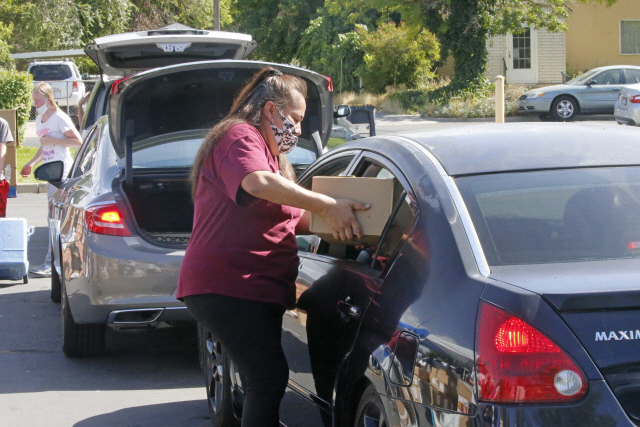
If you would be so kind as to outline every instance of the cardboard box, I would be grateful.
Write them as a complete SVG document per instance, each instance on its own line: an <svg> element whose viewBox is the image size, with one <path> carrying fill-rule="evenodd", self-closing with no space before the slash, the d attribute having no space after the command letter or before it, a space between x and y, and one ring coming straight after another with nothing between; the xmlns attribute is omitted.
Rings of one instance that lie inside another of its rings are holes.
<svg viewBox="0 0 640 427"><path fill-rule="evenodd" d="M322 216L315 214L311 215L310 232L331 243L346 245L360 244L373 245L377 243L387 221L391 214L393 207L393 197L394 183L393 179L389 179L362 177L342 176L337 177L331 176L313 176L312 190L337 199L349 199L372 205L369 209L354 211L364 234L363 238L359 239L355 238L351 241L345 241L333 238L333 234L330 228Z"/></svg>

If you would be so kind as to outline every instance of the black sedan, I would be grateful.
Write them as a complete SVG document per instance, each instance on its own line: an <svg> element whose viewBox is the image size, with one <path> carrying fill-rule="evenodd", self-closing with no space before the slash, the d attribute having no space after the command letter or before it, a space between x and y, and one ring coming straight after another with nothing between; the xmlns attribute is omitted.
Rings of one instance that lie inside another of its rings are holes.
<svg viewBox="0 0 640 427"><path fill-rule="evenodd" d="M640 149L637 131L588 125L514 123L419 133L403 137L374 137L348 143L320 158L298 179L302 186L309 187L313 176L348 175L393 179L395 205L379 242L371 247L332 244L315 236L298 236L300 255L297 308L284 314L282 340L291 373L282 423L291 426L640 426ZM242 381L224 351L207 330L200 329L201 357L212 416L215 426L236 425L242 404Z"/></svg>

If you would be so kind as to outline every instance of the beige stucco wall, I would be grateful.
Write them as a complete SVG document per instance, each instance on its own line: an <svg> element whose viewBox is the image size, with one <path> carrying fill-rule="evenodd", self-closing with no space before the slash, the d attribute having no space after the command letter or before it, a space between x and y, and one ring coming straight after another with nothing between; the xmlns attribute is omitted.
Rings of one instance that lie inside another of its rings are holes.
<svg viewBox="0 0 640 427"><path fill-rule="evenodd" d="M570 72L585 71L596 67L610 65L640 65L640 55L620 55L620 19L640 19L640 0L619 0L613 6L609 7L595 3L588 4L570 3L573 11L567 19L568 30L566 34L567 69Z"/></svg>

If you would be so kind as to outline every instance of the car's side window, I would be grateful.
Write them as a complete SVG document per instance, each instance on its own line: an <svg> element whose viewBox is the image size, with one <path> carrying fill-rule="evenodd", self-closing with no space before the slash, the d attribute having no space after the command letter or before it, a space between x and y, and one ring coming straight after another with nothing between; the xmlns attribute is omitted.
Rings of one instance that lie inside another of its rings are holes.
<svg viewBox="0 0 640 427"><path fill-rule="evenodd" d="M601 85L616 85L621 84L621 69L614 69L612 70L604 71L593 78L596 82L596 84Z"/></svg>
<svg viewBox="0 0 640 427"><path fill-rule="evenodd" d="M100 135L100 130L97 125L89 134L85 140L80 152L76 159L73 170L72 175L73 178L80 177L89 171L92 167L95 161L96 152Z"/></svg>
<svg viewBox="0 0 640 427"><path fill-rule="evenodd" d="M632 69L625 69L626 84L635 84L640 83L640 70Z"/></svg>
<svg viewBox="0 0 640 427"><path fill-rule="evenodd" d="M359 163L354 172L354 176L384 179L393 179L394 185L393 204L394 208L381 237L377 244L373 246L332 244L320 239L316 253L333 257L348 259L382 270L393 261L404 241L414 226L417 215L416 205L412 203L402 182L390 168L372 159L365 158Z"/></svg>

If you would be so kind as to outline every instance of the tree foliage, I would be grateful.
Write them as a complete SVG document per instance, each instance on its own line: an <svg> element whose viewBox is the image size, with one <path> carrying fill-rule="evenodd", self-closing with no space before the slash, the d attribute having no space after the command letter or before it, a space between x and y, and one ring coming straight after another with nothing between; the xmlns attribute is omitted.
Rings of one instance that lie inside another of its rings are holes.
<svg viewBox="0 0 640 427"><path fill-rule="evenodd" d="M301 37L311 21L317 17L317 10L324 5L324 0L235 0L232 10L232 18L239 31L250 34L258 43L258 48L252 57L278 62L289 63L294 57L298 48Z"/></svg>
<svg viewBox="0 0 640 427"><path fill-rule="evenodd" d="M357 29L362 38L362 48L365 53L364 59L367 66L363 74L365 89L380 93L384 91L387 86L396 86L403 85L409 88L415 87L420 77L432 77L432 63L439 58L439 45L434 35L426 30L414 30L403 24L397 25L392 22L379 25L376 31L369 32L363 25Z"/></svg>

